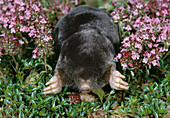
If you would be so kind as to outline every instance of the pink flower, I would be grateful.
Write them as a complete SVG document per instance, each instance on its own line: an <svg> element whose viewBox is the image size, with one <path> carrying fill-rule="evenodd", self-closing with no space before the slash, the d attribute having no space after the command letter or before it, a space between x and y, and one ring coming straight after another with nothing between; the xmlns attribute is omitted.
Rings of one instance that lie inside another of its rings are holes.
<svg viewBox="0 0 170 118"><path fill-rule="evenodd" d="M75 5L78 5L78 0L75 0Z"/></svg>
<svg viewBox="0 0 170 118"><path fill-rule="evenodd" d="M22 1L23 0L14 0L14 3L17 4L22 5L20 6L25 5Z"/></svg>
<svg viewBox="0 0 170 118"><path fill-rule="evenodd" d="M152 54L148 53L146 54L149 59L151 56L151 55Z"/></svg>
<svg viewBox="0 0 170 118"><path fill-rule="evenodd" d="M14 28L11 28L11 33L15 33L16 32Z"/></svg>
<svg viewBox="0 0 170 118"><path fill-rule="evenodd" d="M33 4L32 8L37 12L37 11L41 11L40 10L37 5Z"/></svg>
<svg viewBox="0 0 170 118"><path fill-rule="evenodd" d="M21 45L24 44L24 41L20 40L18 41L20 45L21 43Z"/></svg>
<svg viewBox="0 0 170 118"><path fill-rule="evenodd" d="M35 50L33 50L33 53L37 53L38 49L37 46Z"/></svg>
<svg viewBox="0 0 170 118"><path fill-rule="evenodd" d="M147 34L145 35L143 35L144 40L145 39L149 39L149 35Z"/></svg>
<svg viewBox="0 0 170 118"><path fill-rule="evenodd" d="M25 8L22 6L20 6L19 9L19 11L24 11Z"/></svg>
<svg viewBox="0 0 170 118"><path fill-rule="evenodd" d="M151 54L155 54L155 50L154 48L151 52Z"/></svg>
<svg viewBox="0 0 170 118"><path fill-rule="evenodd" d="M47 23L45 20L45 19L43 19L39 22L43 24Z"/></svg>
<svg viewBox="0 0 170 118"><path fill-rule="evenodd" d="M120 17L119 14L117 14L113 16L113 19L117 20L121 18Z"/></svg>
<svg viewBox="0 0 170 118"><path fill-rule="evenodd" d="M19 19L22 20L25 18L23 16L19 16Z"/></svg>
<svg viewBox="0 0 170 118"><path fill-rule="evenodd" d="M5 33L4 33L0 35L0 37L4 37L5 35Z"/></svg>
<svg viewBox="0 0 170 118"><path fill-rule="evenodd" d="M140 55L139 57L139 54L133 51L132 52L132 58L133 60L138 59L139 59Z"/></svg>
<svg viewBox="0 0 170 118"><path fill-rule="evenodd" d="M148 47L151 48L152 48L152 43L148 44Z"/></svg>
<svg viewBox="0 0 170 118"><path fill-rule="evenodd" d="M142 48L141 44L135 43L135 48L137 48L141 50L142 50Z"/></svg>
<svg viewBox="0 0 170 118"><path fill-rule="evenodd" d="M4 4L2 10L6 11L8 7L5 5Z"/></svg>
<svg viewBox="0 0 170 118"><path fill-rule="evenodd" d="M153 47L158 47L160 45L158 44L154 44Z"/></svg>
<svg viewBox="0 0 170 118"><path fill-rule="evenodd" d="M137 37L132 33L130 36L132 41L135 41L133 40Z"/></svg>
<svg viewBox="0 0 170 118"><path fill-rule="evenodd" d="M25 32L27 32L27 27L25 26L21 26L20 31Z"/></svg>
<svg viewBox="0 0 170 118"><path fill-rule="evenodd" d="M2 0L0 0L0 4L4 4L4 1Z"/></svg>
<svg viewBox="0 0 170 118"><path fill-rule="evenodd" d="M130 42L126 42L128 43L124 43L123 46L126 47L130 47Z"/></svg>
<svg viewBox="0 0 170 118"><path fill-rule="evenodd" d="M152 38L152 42L153 40L155 43L155 38L156 40L155 36L152 36L151 40Z"/></svg>
<svg viewBox="0 0 170 118"><path fill-rule="evenodd" d="M121 65L123 68L123 69L127 68L127 64L125 63L121 63Z"/></svg>
<svg viewBox="0 0 170 118"><path fill-rule="evenodd" d="M137 8L133 13L134 15L138 15L138 13Z"/></svg>
<svg viewBox="0 0 170 118"><path fill-rule="evenodd" d="M119 53L117 56L119 59L122 57L122 54Z"/></svg>
<svg viewBox="0 0 170 118"><path fill-rule="evenodd" d="M148 61L148 59L144 57L143 61L142 62L146 64Z"/></svg>
<svg viewBox="0 0 170 118"><path fill-rule="evenodd" d="M155 14L158 16L161 14L158 12Z"/></svg>
<svg viewBox="0 0 170 118"><path fill-rule="evenodd" d="M52 37L50 36L46 36L46 34L44 40L48 42L48 41L52 39Z"/></svg>
<svg viewBox="0 0 170 118"><path fill-rule="evenodd" d="M157 53L156 57L158 61L159 59L160 58L158 54Z"/></svg>
<svg viewBox="0 0 170 118"><path fill-rule="evenodd" d="M8 24L4 23L3 27L6 28L7 28Z"/></svg>
<svg viewBox="0 0 170 118"><path fill-rule="evenodd" d="M154 61L152 61L153 66L156 66L158 64L155 59Z"/></svg>
<svg viewBox="0 0 170 118"><path fill-rule="evenodd" d="M34 53L32 58L36 59L35 58L37 57L36 54L35 55Z"/></svg>
<svg viewBox="0 0 170 118"><path fill-rule="evenodd" d="M168 14L167 10L165 10L161 12L165 15Z"/></svg>
<svg viewBox="0 0 170 118"><path fill-rule="evenodd" d="M124 28L129 31L130 30L132 30L130 26L129 25L126 27Z"/></svg>
<svg viewBox="0 0 170 118"><path fill-rule="evenodd" d="M144 6L140 3L139 3L135 6L140 9Z"/></svg>

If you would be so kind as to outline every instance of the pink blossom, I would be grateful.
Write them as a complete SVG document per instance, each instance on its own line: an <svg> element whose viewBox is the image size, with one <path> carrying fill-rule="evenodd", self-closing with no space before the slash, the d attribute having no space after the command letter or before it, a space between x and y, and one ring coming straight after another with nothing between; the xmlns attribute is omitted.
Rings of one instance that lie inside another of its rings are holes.
<svg viewBox="0 0 170 118"><path fill-rule="evenodd" d="M148 58L143 58L143 61L142 62L146 64L148 62Z"/></svg>
<svg viewBox="0 0 170 118"><path fill-rule="evenodd" d="M34 53L32 58L36 59L35 58L37 57L36 54L35 55Z"/></svg>
<svg viewBox="0 0 170 118"><path fill-rule="evenodd" d="M155 50L154 48L151 52L151 54L155 54Z"/></svg>
<svg viewBox="0 0 170 118"><path fill-rule="evenodd" d="M148 46L150 48L152 48L152 43L149 43Z"/></svg>
<svg viewBox="0 0 170 118"><path fill-rule="evenodd" d="M46 36L46 34L44 40L48 42L48 41L52 39L52 37L50 36Z"/></svg>
<svg viewBox="0 0 170 118"><path fill-rule="evenodd" d="M156 66L158 64L156 60L152 61L153 66Z"/></svg>
<svg viewBox="0 0 170 118"><path fill-rule="evenodd" d="M117 56L119 59L122 57L122 54L119 53Z"/></svg>
<svg viewBox="0 0 170 118"><path fill-rule="evenodd" d="M153 47L158 47L160 45L158 44L154 44Z"/></svg>
<svg viewBox="0 0 170 118"><path fill-rule="evenodd" d="M149 35L147 34L145 35L143 35L144 40L145 39L149 39Z"/></svg>
<svg viewBox="0 0 170 118"><path fill-rule="evenodd" d="M128 43L124 43L123 46L126 47L130 47L130 42L126 42Z"/></svg>
<svg viewBox="0 0 170 118"><path fill-rule="evenodd" d="M139 54L133 51L132 52L132 58L133 60L138 59L139 59L140 55L139 57Z"/></svg>
<svg viewBox="0 0 170 118"><path fill-rule="evenodd" d="M39 22L43 24L47 23L45 20L45 19L43 19Z"/></svg>
<svg viewBox="0 0 170 118"><path fill-rule="evenodd" d="M11 33L15 33L16 32L14 28L11 28Z"/></svg>
<svg viewBox="0 0 170 118"><path fill-rule="evenodd" d="M21 26L20 31L25 32L27 32L27 27L25 26Z"/></svg>
<svg viewBox="0 0 170 118"><path fill-rule="evenodd" d="M158 54L157 53L156 57L158 61L159 59L160 58Z"/></svg>
<svg viewBox="0 0 170 118"><path fill-rule="evenodd" d="M117 14L113 16L113 19L117 20L121 18L120 17L119 14Z"/></svg>
<svg viewBox="0 0 170 118"><path fill-rule="evenodd" d="M4 1L2 0L0 0L0 4L4 4Z"/></svg>
<svg viewBox="0 0 170 118"><path fill-rule="evenodd" d="M41 11L40 10L37 5L33 4L32 8L37 12L37 11Z"/></svg>
<svg viewBox="0 0 170 118"><path fill-rule="evenodd" d="M142 50L142 45L137 43L135 43L135 48L137 48L141 50Z"/></svg>
<svg viewBox="0 0 170 118"><path fill-rule="evenodd" d="M122 43L127 43L125 42L129 41L129 37L125 37Z"/></svg>
<svg viewBox="0 0 170 118"><path fill-rule="evenodd" d="M139 3L135 6L140 9L144 6L140 3Z"/></svg>
<svg viewBox="0 0 170 118"><path fill-rule="evenodd" d="M5 28L7 28L8 24L6 23L4 23L3 26Z"/></svg>
<svg viewBox="0 0 170 118"><path fill-rule="evenodd" d="M32 31L28 34L29 36L30 37L31 37L35 35L33 30L30 30Z"/></svg>
<svg viewBox="0 0 170 118"><path fill-rule="evenodd" d="M26 10L25 13L25 18L28 19L31 17L31 14L29 10Z"/></svg>
<svg viewBox="0 0 170 118"><path fill-rule="evenodd" d="M78 5L78 0L75 0L75 5Z"/></svg>
<svg viewBox="0 0 170 118"><path fill-rule="evenodd" d="M133 40L137 37L132 33L130 36L132 41L135 41Z"/></svg>
<svg viewBox="0 0 170 118"><path fill-rule="evenodd" d="M138 13L137 8L133 13L134 15L138 15Z"/></svg>
<svg viewBox="0 0 170 118"><path fill-rule="evenodd" d="M15 13L15 8L11 8L10 11L10 12Z"/></svg>
<svg viewBox="0 0 170 118"><path fill-rule="evenodd" d="M123 69L127 68L127 64L125 63L121 63L121 64L123 68Z"/></svg>
<svg viewBox="0 0 170 118"><path fill-rule="evenodd" d="M19 9L19 11L24 11L25 8L22 6L20 6Z"/></svg>
<svg viewBox="0 0 170 118"><path fill-rule="evenodd" d="M139 24L134 24L133 26L134 28L138 28L139 26Z"/></svg>
<svg viewBox="0 0 170 118"><path fill-rule="evenodd" d="M20 40L18 41L20 45L21 43L21 45L24 44L24 41Z"/></svg>
<svg viewBox="0 0 170 118"><path fill-rule="evenodd" d="M37 46L35 50L33 50L33 53L37 53L38 49Z"/></svg>
<svg viewBox="0 0 170 118"><path fill-rule="evenodd" d="M158 12L155 14L158 16L161 14Z"/></svg>
<svg viewBox="0 0 170 118"><path fill-rule="evenodd" d="M150 58L151 56L151 54L149 53L147 53L147 57Z"/></svg>
<svg viewBox="0 0 170 118"><path fill-rule="evenodd" d="M19 16L19 19L22 20L25 18L23 16Z"/></svg>
<svg viewBox="0 0 170 118"><path fill-rule="evenodd" d="M168 14L167 10L165 10L161 12L165 15Z"/></svg>
<svg viewBox="0 0 170 118"><path fill-rule="evenodd" d="M127 27L124 28L129 31L130 30L132 30L130 26L128 24Z"/></svg>
<svg viewBox="0 0 170 118"><path fill-rule="evenodd" d="M153 40L155 43L155 38L156 40L155 36L152 36L151 40L152 38L152 42Z"/></svg>
<svg viewBox="0 0 170 118"><path fill-rule="evenodd" d="M17 4L22 5L20 6L26 5L21 1L23 0L14 0L14 3Z"/></svg>
<svg viewBox="0 0 170 118"><path fill-rule="evenodd" d="M6 11L8 7L5 5L4 4L2 10Z"/></svg>

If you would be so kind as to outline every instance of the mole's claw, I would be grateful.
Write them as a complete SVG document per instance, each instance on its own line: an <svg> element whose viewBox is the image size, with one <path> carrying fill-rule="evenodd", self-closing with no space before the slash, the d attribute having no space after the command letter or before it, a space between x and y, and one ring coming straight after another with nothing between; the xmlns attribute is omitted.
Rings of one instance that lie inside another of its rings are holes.
<svg viewBox="0 0 170 118"><path fill-rule="evenodd" d="M43 94L55 94L61 91L62 89L62 82L59 76L53 76L46 84L46 85L50 85L49 86L43 89Z"/></svg>
<svg viewBox="0 0 170 118"><path fill-rule="evenodd" d="M130 87L126 86L129 84L121 79L126 77L123 75L118 71L114 70L115 71L111 72L110 78L109 82L112 89L121 90L126 90Z"/></svg>

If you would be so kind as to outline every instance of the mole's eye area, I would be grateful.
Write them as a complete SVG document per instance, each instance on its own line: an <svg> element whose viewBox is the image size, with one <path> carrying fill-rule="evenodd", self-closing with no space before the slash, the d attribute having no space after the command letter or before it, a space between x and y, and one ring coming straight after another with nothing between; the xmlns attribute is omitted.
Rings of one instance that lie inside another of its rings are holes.
<svg viewBox="0 0 170 118"><path fill-rule="evenodd" d="M86 93L90 92L91 89L90 84L90 80L85 80L81 79L80 86L80 91L84 93Z"/></svg>

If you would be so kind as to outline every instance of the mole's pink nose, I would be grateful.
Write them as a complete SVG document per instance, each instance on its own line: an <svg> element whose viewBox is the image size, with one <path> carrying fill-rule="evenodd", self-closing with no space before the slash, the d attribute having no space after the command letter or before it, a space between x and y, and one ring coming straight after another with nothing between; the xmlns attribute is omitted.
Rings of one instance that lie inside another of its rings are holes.
<svg viewBox="0 0 170 118"><path fill-rule="evenodd" d="M81 88L81 91L84 92L89 92L90 90L90 88L84 87L86 88Z"/></svg>

